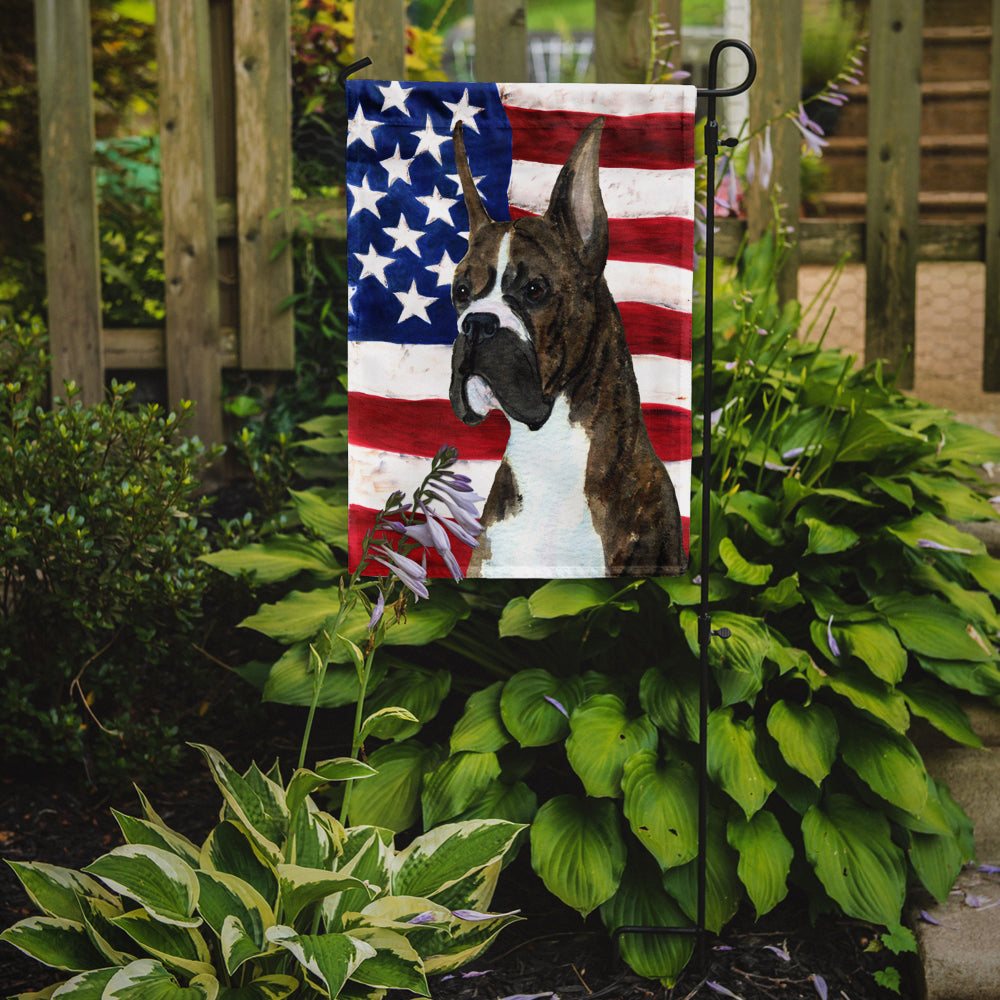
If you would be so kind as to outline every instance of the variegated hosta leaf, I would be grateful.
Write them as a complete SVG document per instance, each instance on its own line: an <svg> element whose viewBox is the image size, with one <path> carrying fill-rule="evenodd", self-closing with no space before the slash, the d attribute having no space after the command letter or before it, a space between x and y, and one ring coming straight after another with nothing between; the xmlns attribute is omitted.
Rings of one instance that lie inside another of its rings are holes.
<svg viewBox="0 0 1000 1000"><path fill-rule="evenodd" d="M444 821L453 819L477 800L500 774L501 769L495 753L489 752L461 752L452 755L435 770L425 777L421 798L424 827L433 827Z"/></svg>
<svg viewBox="0 0 1000 1000"><path fill-rule="evenodd" d="M369 899L374 895L374 891L370 889L358 878L335 871L326 871L293 865L279 864L277 868L279 879L282 909L285 918L293 922L305 907L336 893L349 889L360 889L369 893Z"/></svg>
<svg viewBox="0 0 1000 1000"><path fill-rule="evenodd" d="M97 968L105 965L105 960L95 949L82 923L64 918L35 916L20 921L0 933L0 941L5 941L42 963L55 968L74 972Z"/></svg>
<svg viewBox="0 0 1000 1000"><path fill-rule="evenodd" d="M219 984L213 975L200 975L191 980L187 987L180 986L174 976L157 961L143 958L118 971L109 981L102 996L102 1000L216 1000L219 993Z"/></svg>
<svg viewBox="0 0 1000 1000"><path fill-rule="evenodd" d="M314 770L300 768L294 773L288 785L285 795L286 806L289 814L294 815L307 797L318 789L331 782L371 777L377 773L375 769L364 763L353 758L336 758L317 764Z"/></svg>
<svg viewBox="0 0 1000 1000"><path fill-rule="evenodd" d="M343 826L332 816L317 809L311 799L306 799L305 804L294 813L289 839L284 852L288 862L310 868L329 869L336 867L336 860L341 850L345 835Z"/></svg>
<svg viewBox="0 0 1000 1000"><path fill-rule="evenodd" d="M20 994L10 1000L28 1000L32 998L39 1000L44 997L52 997L58 1000L101 1000L106 986L119 970L117 966L87 971L73 977L60 985L53 991L51 987L42 993Z"/></svg>
<svg viewBox="0 0 1000 1000"><path fill-rule="evenodd" d="M259 977L244 985L237 987L222 987L217 1000L282 1000L293 995L300 985L300 980L291 976L280 974L273 974Z"/></svg>
<svg viewBox="0 0 1000 1000"><path fill-rule="evenodd" d="M708 732L707 763L709 776L742 807L747 818L759 810L777 784L761 767L756 757L756 735L753 718L742 721L734 720L732 706L713 710L708 718Z"/></svg>
<svg viewBox="0 0 1000 1000"><path fill-rule="evenodd" d="M191 928L162 923L151 917L145 910L138 909L114 918L111 922L123 931L148 953L159 959L168 967L179 969L190 975L208 974L213 972L210 953L203 937L199 932Z"/></svg>
<svg viewBox="0 0 1000 1000"><path fill-rule="evenodd" d="M433 949L433 953L425 956L424 967L427 974L439 974L455 970L474 960L487 949L502 929L512 923L523 919L515 912L500 914L480 914L474 919L465 919L462 915L470 911L456 910L452 912L455 919L450 933Z"/></svg>
<svg viewBox="0 0 1000 1000"><path fill-rule="evenodd" d="M79 921L83 916L79 900L81 896L89 896L113 903L117 900L96 879L75 870L38 862L8 861L9 865L32 901L45 915Z"/></svg>
<svg viewBox="0 0 1000 1000"><path fill-rule="evenodd" d="M588 796L618 798L622 795L621 787L623 767L627 759L639 750L654 750L658 741L658 731L649 717L644 715L632 720L627 716L624 702L614 694L592 695L572 712L570 723L571 734L566 742L566 754L571 767L581 780Z"/></svg>
<svg viewBox="0 0 1000 1000"><path fill-rule="evenodd" d="M657 861L662 870L686 863L696 856L698 851L697 782L690 765L676 760L661 761L653 750L646 750L635 754L626 761L623 774L624 812L636 837Z"/></svg>
<svg viewBox="0 0 1000 1000"><path fill-rule="evenodd" d="M337 996L347 980L364 961L375 956L375 949L365 942L342 933L331 933L319 935L298 935L290 926L276 925L266 932L268 941L289 951L296 959L311 979L326 989L331 997Z"/></svg>
<svg viewBox="0 0 1000 1000"><path fill-rule="evenodd" d="M617 807L609 800L562 795L550 799L541 806L531 828L532 866L552 893L585 916L614 894L619 885L626 861L626 848L620 832Z"/></svg>
<svg viewBox="0 0 1000 1000"><path fill-rule="evenodd" d="M352 827L347 832L337 869L341 874L350 875L360 880L367 888L347 889L324 899L321 906L326 930L341 930L343 913L361 911L371 901L371 892L385 892L389 886L392 849L391 832L372 827Z"/></svg>
<svg viewBox="0 0 1000 1000"><path fill-rule="evenodd" d="M112 923L115 918L122 915L124 911L120 902L110 903L103 899L88 896L80 898L84 921L93 944L105 957L105 964L123 966L141 956L133 940Z"/></svg>
<svg viewBox="0 0 1000 1000"><path fill-rule="evenodd" d="M892 925L899 922L905 891L905 866L901 849L893 843L889 824L882 813L867 807L846 794L832 794L821 803L810 808L803 819L802 827L806 856L826 890L848 916L883 925Z"/></svg>
<svg viewBox="0 0 1000 1000"><path fill-rule="evenodd" d="M466 908L484 911L489 909L497 886L500 873L506 859L503 857L490 864L473 872L434 895L435 901L452 910Z"/></svg>
<svg viewBox="0 0 1000 1000"><path fill-rule="evenodd" d="M510 742L511 736L503 725L500 708L500 696L504 685L502 681L498 681L471 695L468 699L462 716L455 725L451 736L450 749L452 754L462 751L495 752Z"/></svg>
<svg viewBox="0 0 1000 1000"><path fill-rule="evenodd" d="M759 917L768 912L788 894L787 879L794 854L794 849L783 833L775 816L766 810L760 810L749 820L738 816L729 822L727 830L728 843L740 853L737 872Z"/></svg>
<svg viewBox="0 0 1000 1000"><path fill-rule="evenodd" d="M610 933L621 927L647 926L658 927L688 927L692 924L675 901L663 890L656 867L651 859L630 858L617 892L600 907L601 919ZM619 938L620 955L636 973L671 987L690 959L694 945L694 936L689 934L625 934Z"/></svg>
<svg viewBox="0 0 1000 1000"><path fill-rule="evenodd" d="M393 870L391 878L391 891L395 894L422 896L432 898L465 877L500 860L510 848L522 826L501 820L484 820L445 824L418 837L393 859Z"/></svg>
<svg viewBox="0 0 1000 1000"><path fill-rule="evenodd" d="M249 938L255 955L267 949L264 934L267 927L274 925L275 915L270 905L251 885L234 876L216 872L198 871L200 894L198 908L207 923L221 940L227 920L238 920L240 934L236 934L235 938ZM239 960L230 965L230 958L234 957L232 948L226 949L227 970L230 974L251 955L245 955L246 948L240 943ZM235 928L229 931L230 941L234 940Z"/></svg>
<svg viewBox="0 0 1000 1000"><path fill-rule="evenodd" d="M164 826L150 821L129 816L113 809L111 810L127 842L131 844L142 844L160 848L176 855L193 867L197 866L199 857L199 848L187 838Z"/></svg>
<svg viewBox="0 0 1000 1000"><path fill-rule="evenodd" d="M195 913L199 891L198 880L192 867L172 852L143 844L128 844L116 848L86 867L84 871L97 876L113 891L136 901L152 916L161 922L186 927L196 927L201 921Z"/></svg>
<svg viewBox="0 0 1000 1000"><path fill-rule="evenodd" d="M778 699L773 705L768 715L767 728L770 734L778 743L783 758L792 767L809 778L818 786L830 772L835 758L839 737L839 731L833 712L826 706L815 701L806 706Z"/></svg>
<svg viewBox="0 0 1000 1000"><path fill-rule="evenodd" d="M352 938L363 941L375 949L375 955L363 961L350 978L367 986L391 989L404 989L421 996L430 996L421 957L403 935L390 929L361 925L350 932Z"/></svg>
<svg viewBox="0 0 1000 1000"><path fill-rule="evenodd" d="M251 885L273 907L277 906L278 890L277 874L272 864L265 856L242 824L231 821L224 821L216 826L201 848L200 869L207 871L217 871L232 875Z"/></svg>
<svg viewBox="0 0 1000 1000"><path fill-rule="evenodd" d="M279 846L286 835L289 819L284 790L253 767L244 777L234 770L219 752L205 745L193 744L206 757L215 781L228 807L239 821L245 826L268 859L276 864L281 854Z"/></svg>

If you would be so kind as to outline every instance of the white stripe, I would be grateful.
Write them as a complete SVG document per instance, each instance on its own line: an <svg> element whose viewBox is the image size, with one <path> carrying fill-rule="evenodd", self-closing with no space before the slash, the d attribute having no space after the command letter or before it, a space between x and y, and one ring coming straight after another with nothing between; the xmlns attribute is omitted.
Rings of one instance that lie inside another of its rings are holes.
<svg viewBox="0 0 1000 1000"><path fill-rule="evenodd" d="M414 400L431 399L447 399L450 379L451 349L449 345L399 345L381 341L348 341L348 383L350 391L392 399ZM691 361L653 355L633 355L632 359L641 398L644 402L675 406L687 409L691 407Z"/></svg>
<svg viewBox="0 0 1000 1000"><path fill-rule="evenodd" d="M602 167L599 173L600 188L607 213L611 218L677 217L690 220L694 218L694 170L689 168L672 170ZM539 215L546 211L561 165L521 160L512 160L508 196L510 206Z"/></svg>
<svg viewBox="0 0 1000 1000"><path fill-rule="evenodd" d="M394 490L403 490L410 499L414 490L418 488L430 469L430 459L384 452L352 444L348 449L349 469L349 503L378 511ZM459 459L453 467L456 472L469 476L474 490L483 497L488 497L499 461L463 461ZM684 461L663 463L674 486L681 515L689 518L691 505L690 488L691 461Z"/></svg>
<svg viewBox="0 0 1000 1000"><path fill-rule="evenodd" d="M613 298L617 302L641 302L687 313L692 310L692 272L684 268L662 264L629 262L610 260L606 263L604 275Z"/></svg>
<svg viewBox="0 0 1000 1000"><path fill-rule="evenodd" d="M502 104L531 110L550 111L554 109L595 114L626 115L661 113L695 113L697 91L694 86L660 85L634 85L626 87L612 84L551 84L547 85L515 83L498 84L498 90Z"/></svg>

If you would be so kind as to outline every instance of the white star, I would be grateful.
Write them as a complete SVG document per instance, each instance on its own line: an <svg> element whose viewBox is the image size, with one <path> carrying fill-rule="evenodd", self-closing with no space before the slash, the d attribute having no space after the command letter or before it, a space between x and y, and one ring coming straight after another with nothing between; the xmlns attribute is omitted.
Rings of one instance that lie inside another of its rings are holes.
<svg viewBox="0 0 1000 1000"><path fill-rule="evenodd" d="M353 305L353 297L357 290L357 285L353 283L349 283L348 288L348 310L350 314L354 314Z"/></svg>
<svg viewBox="0 0 1000 1000"><path fill-rule="evenodd" d="M374 276L384 287L388 287L385 270L388 265L394 262L393 258L381 256L375 250L371 244L365 254L355 252L354 256L361 261L363 266L359 281L368 276Z"/></svg>
<svg viewBox="0 0 1000 1000"><path fill-rule="evenodd" d="M437 275L437 286L450 286L452 282L457 264L457 262L451 260L446 249L437 265L428 265L426 269Z"/></svg>
<svg viewBox="0 0 1000 1000"><path fill-rule="evenodd" d="M411 316L419 318L430 324L426 306L436 300L434 296L424 296L418 292L415 279L412 279L410 289L405 292L397 292L393 293L401 303L403 307L401 314L397 322L401 323Z"/></svg>
<svg viewBox="0 0 1000 1000"><path fill-rule="evenodd" d="M397 108L408 115L406 107L407 92L405 92L398 81L392 81L386 86L378 86L378 90L382 93L384 100L381 110L384 112L393 107Z"/></svg>
<svg viewBox="0 0 1000 1000"><path fill-rule="evenodd" d="M432 195L417 197L417 201L424 205L428 213L425 224L429 224L437 218L452 226L454 222L450 214L450 207L457 203L458 199L444 197L435 185Z"/></svg>
<svg viewBox="0 0 1000 1000"><path fill-rule="evenodd" d="M348 184L349 190L353 196L353 201L350 212L351 216L366 209L370 211L378 218L380 217L377 207L377 202L386 195L386 192L381 192L370 190L367 175L363 177L361 186Z"/></svg>
<svg viewBox="0 0 1000 1000"><path fill-rule="evenodd" d="M365 120L360 104L354 117L349 122L347 143L348 147L353 141L360 140L372 149L376 149L373 132L381 123Z"/></svg>
<svg viewBox="0 0 1000 1000"><path fill-rule="evenodd" d="M432 125L429 113L425 121L425 126L423 130L411 132L411 134L419 139L419 143L413 157L427 151L438 163L442 164L440 146L451 139L450 135L439 135L435 133Z"/></svg>
<svg viewBox="0 0 1000 1000"><path fill-rule="evenodd" d="M395 152L392 157L380 161L380 163L386 170L388 174L388 180L387 187L397 180L401 180L408 184L411 183L409 175L409 168L413 160L412 159L405 159L401 157L399 144L397 142Z"/></svg>
<svg viewBox="0 0 1000 1000"><path fill-rule="evenodd" d="M384 231L394 239L393 251L397 250L403 247L410 249L418 257L420 253L417 244L419 240L425 233L410 229L405 218L401 212L398 225L394 227L385 227Z"/></svg>
<svg viewBox="0 0 1000 1000"><path fill-rule="evenodd" d="M452 118L450 130L453 131L457 123L462 122L478 133L478 126L474 120L474 115L483 110L483 107L470 106L468 89L465 90L459 103L442 102L452 113Z"/></svg>
<svg viewBox="0 0 1000 1000"><path fill-rule="evenodd" d="M455 184L457 190L461 191L462 187L460 177L457 173L453 174L445 174L446 178ZM474 185L475 183L477 190L480 182L484 179L485 175L473 176ZM483 194L480 192L481 198Z"/></svg>

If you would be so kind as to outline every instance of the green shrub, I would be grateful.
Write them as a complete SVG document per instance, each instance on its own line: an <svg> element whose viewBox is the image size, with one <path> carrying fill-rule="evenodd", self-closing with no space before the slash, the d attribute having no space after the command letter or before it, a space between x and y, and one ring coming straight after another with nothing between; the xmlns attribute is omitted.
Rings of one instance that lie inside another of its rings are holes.
<svg viewBox="0 0 1000 1000"><path fill-rule="evenodd" d="M296 770L285 786L276 766L265 774L255 765L241 775L215 750L202 746L225 805L219 822L200 847L166 825L141 794L144 819L115 813L126 842L79 872L47 864L15 862L10 865L41 913L12 925L0 937L48 966L73 974L57 992L68 997L176 997L229 1000L329 997L378 1000L391 988L428 997L427 974L451 971L477 957L517 913L487 913L503 860L522 828L502 821L451 824L397 849L389 830L360 826L347 829L313 802L311 794L329 783L370 778L373 769L352 758L339 758Z"/></svg>
<svg viewBox="0 0 1000 1000"><path fill-rule="evenodd" d="M0 587L0 670L3 674L0 736L5 758L62 763L82 758L91 768L115 770L150 754L175 753L176 735L166 717L158 715L156 680L165 685L190 663L187 638L197 623L207 574L197 559L207 548L205 531L197 522L204 503L193 499L207 456L204 446L184 433L188 405L177 415L152 406L129 408L130 386L113 384L105 402L83 407L72 384L50 410L39 405L45 394L45 356L40 352L41 326L0 323Z"/></svg>

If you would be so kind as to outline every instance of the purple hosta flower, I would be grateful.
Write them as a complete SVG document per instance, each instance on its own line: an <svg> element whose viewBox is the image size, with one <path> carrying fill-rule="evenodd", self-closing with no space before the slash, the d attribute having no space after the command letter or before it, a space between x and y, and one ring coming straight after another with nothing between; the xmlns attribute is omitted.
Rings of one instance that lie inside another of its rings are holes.
<svg viewBox="0 0 1000 1000"><path fill-rule="evenodd" d="M818 156L822 156L822 149L829 143L821 136L825 135L822 128L809 117L801 103L800 102L798 113L791 118L792 122L800 131L808 151Z"/></svg>
<svg viewBox="0 0 1000 1000"><path fill-rule="evenodd" d="M833 656L837 658L841 657L841 651L839 646L834 637L832 630L833 615L831 614L828 620L827 635L829 648Z"/></svg>
<svg viewBox="0 0 1000 1000"><path fill-rule="evenodd" d="M704 984L711 990L724 996L734 998L734 1000L742 1000L742 998L724 986L714 981L708 981Z"/></svg>
<svg viewBox="0 0 1000 1000"><path fill-rule="evenodd" d="M385 605L384 594L379 589L378 598L366 629L370 632L375 629L382 617Z"/></svg>
<svg viewBox="0 0 1000 1000"><path fill-rule="evenodd" d="M814 987L821 1000L827 1000L828 996L828 987L823 977L817 974L813 974L810 978L812 979Z"/></svg>
<svg viewBox="0 0 1000 1000"><path fill-rule="evenodd" d="M978 866L978 871L987 874L1000 874L1000 866L985 864Z"/></svg>
<svg viewBox="0 0 1000 1000"><path fill-rule="evenodd" d="M418 925L433 922L437 919L436 914L432 911L424 911L407 921L408 924L414 925Z"/></svg>
<svg viewBox="0 0 1000 1000"><path fill-rule="evenodd" d="M475 504L483 502L484 498L464 488L464 484L459 488L438 479L427 489L425 494L428 498L437 500L445 504L454 520L473 536L478 536L482 530L478 520L479 515Z"/></svg>
<svg viewBox="0 0 1000 1000"><path fill-rule="evenodd" d="M929 539L921 538L917 540L917 546L921 548L925 548L962 554L972 555L972 551L968 549L949 546Z"/></svg>
<svg viewBox="0 0 1000 1000"><path fill-rule="evenodd" d="M774 156L771 141L771 126L767 125L763 134L751 148L747 171L747 177L748 183L752 184L756 181L763 190L769 189L774 165Z"/></svg>
<svg viewBox="0 0 1000 1000"><path fill-rule="evenodd" d="M520 913L520 909L503 913L489 913L465 909L451 910L452 915L462 920L473 922L485 921L500 917L514 916Z"/></svg>
<svg viewBox="0 0 1000 1000"><path fill-rule="evenodd" d="M427 598L429 594L425 583L427 576L426 568L417 563L413 560L394 551L384 545L378 545L371 548L373 560L388 568L399 578L401 582L417 596Z"/></svg>
<svg viewBox="0 0 1000 1000"><path fill-rule="evenodd" d="M790 954L785 948L772 945L765 945L763 950L768 950L772 952L785 962L790 962Z"/></svg>
<svg viewBox="0 0 1000 1000"><path fill-rule="evenodd" d="M563 715L568 718L569 714L566 709L558 700L551 696L545 695L543 699L552 705Z"/></svg>
<svg viewBox="0 0 1000 1000"><path fill-rule="evenodd" d="M947 929L957 930L957 928L950 925L943 924L935 918L926 910L920 910L919 913L920 918L925 922L934 926L943 927Z"/></svg>
<svg viewBox="0 0 1000 1000"><path fill-rule="evenodd" d="M478 978L489 974L494 970L486 970L482 971L469 971L456 974L450 974L442 976L440 980L442 982L458 978L465 979Z"/></svg>
<svg viewBox="0 0 1000 1000"><path fill-rule="evenodd" d="M739 181L732 158L728 157L728 164L724 174L724 178L715 195L716 211L725 214L737 214L741 197Z"/></svg>
<svg viewBox="0 0 1000 1000"><path fill-rule="evenodd" d="M461 580L463 576L461 569L451 549L448 533L443 526L451 524L445 519L439 518L422 503L418 503L419 510L425 515L426 521L409 525L402 525L396 522L388 522L391 527L424 548L424 559L426 563L426 551L432 548L437 551L454 579ZM475 548L478 544L473 537L456 525L458 537Z"/></svg>
<svg viewBox="0 0 1000 1000"><path fill-rule="evenodd" d="M501 1000L551 1000L558 1000L557 994L551 992L543 992L545 993L527 994L522 994L510 995L499 999Z"/></svg>

